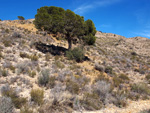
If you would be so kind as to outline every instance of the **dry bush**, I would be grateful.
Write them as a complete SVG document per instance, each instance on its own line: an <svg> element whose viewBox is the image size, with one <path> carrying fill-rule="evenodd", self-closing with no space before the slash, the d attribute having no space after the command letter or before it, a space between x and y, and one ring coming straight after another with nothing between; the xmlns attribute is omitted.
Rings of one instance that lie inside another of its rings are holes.
<svg viewBox="0 0 150 113"><path fill-rule="evenodd" d="M19 97L16 92L12 89L10 87L10 89L3 91L2 94L3 96L10 97L12 101L12 102L17 109L19 109L24 105L27 103L27 99L22 97Z"/></svg>
<svg viewBox="0 0 150 113"><path fill-rule="evenodd" d="M31 100L35 102L35 103L39 105L43 104L44 92L43 90L39 89L32 89L30 93L31 97Z"/></svg>
<svg viewBox="0 0 150 113"><path fill-rule="evenodd" d="M3 113L13 113L14 111L14 106L10 97L7 97L3 96L1 97L0 98L0 112Z"/></svg>

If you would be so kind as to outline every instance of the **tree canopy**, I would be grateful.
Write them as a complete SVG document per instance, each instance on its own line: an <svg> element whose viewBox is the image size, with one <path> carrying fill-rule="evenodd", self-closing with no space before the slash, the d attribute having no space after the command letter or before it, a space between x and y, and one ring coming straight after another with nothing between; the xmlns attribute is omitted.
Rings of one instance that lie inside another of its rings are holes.
<svg viewBox="0 0 150 113"><path fill-rule="evenodd" d="M26 19L22 16L18 16L18 19L20 20L24 20Z"/></svg>
<svg viewBox="0 0 150 113"><path fill-rule="evenodd" d="M41 8L37 10L37 14L35 15L35 19L34 23L37 29L42 30L44 30L50 33L54 33L55 34L59 32L60 33L64 34L66 39L67 39L68 43L68 49L71 49L72 45L72 40L74 40L74 38L82 39L86 41L88 45L89 44L93 44L94 41L95 42L96 38L93 36L95 36L96 30L94 23L90 20L84 21L84 17L81 16L76 14L72 11L68 9L66 10L65 10L62 8L53 6L47 7L49 6L44 6L46 7L41 7ZM91 43L88 43L89 40L90 42L92 38L93 42ZM93 39L94 37L94 40Z"/></svg>

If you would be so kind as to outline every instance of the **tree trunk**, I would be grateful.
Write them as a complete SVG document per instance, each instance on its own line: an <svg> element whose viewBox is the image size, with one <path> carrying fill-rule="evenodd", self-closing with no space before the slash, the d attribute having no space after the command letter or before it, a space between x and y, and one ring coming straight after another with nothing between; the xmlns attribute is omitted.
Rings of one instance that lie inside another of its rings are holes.
<svg viewBox="0 0 150 113"><path fill-rule="evenodd" d="M70 50L72 47L72 40L70 39L68 39L68 49Z"/></svg>

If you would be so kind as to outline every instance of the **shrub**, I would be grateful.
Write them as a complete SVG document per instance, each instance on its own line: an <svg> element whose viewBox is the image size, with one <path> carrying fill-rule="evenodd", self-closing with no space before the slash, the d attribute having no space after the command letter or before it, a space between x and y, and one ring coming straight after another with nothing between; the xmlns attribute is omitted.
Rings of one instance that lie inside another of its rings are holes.
<svg viewBox="0 0 150 113"><path fill-rule="evenodd" d="M28 72L30 77L34 77L36 74L36 72L34 71L29 70L29 72Z"/></svg>
<svg viewBox="0 0 150 113"><path fill-rule="evenodd" d="M68 80L66 84L67 86L67 90L74 94L78 94L80 89L80 85L77 83L71 80Z"/></svg>
<svg viewBox="0 0 150 113"><path fill-rule="evenodd" d="M123 74L122 73L119 77L120 79L128 81L129 79L129 77L127 75Z"/></svg>
<svg viewBox="0 0 150 113"><path fill-rule="evenodd" d="M93 87L94 93L98 94L98 95L101 99L101 101L105 102L106 98L109 98L107 97L111 90L110 84L105 81L101 80L103 81L97 81L94 85L94 89Z"/></svg>
<svg viewBox="0 0 150 113"><path fill-rule="evenodd" d="M38 56L34 54L35 55L31 55L30 58L32 61L38 61Z"/></svg>
<svg viewBox="0 0 150 113"><path fill-rule="evenodd" d="M0 112L3 113L13 113L14 109L14 108L11 98L3 96L1 97L0 98Z"/></svg>
<svg viewBox="0 0 150 113"><path fill-rule="evenodd" d="M0 75L2 75L4 77L8 76L8 70L4 69L0 69Z"/></svg>
<svg viewBox="0 0 150 113"><path fill-rule="evenodd" d="M3 55L0 51L0 59L3 58Z"/></svg>
<svg viewBox="0 0 150 113"><path fill-rule="evenodd" d="M51 76L49 79L49 84L50 88L53 88L55 86L55 82L56 78L55 76Z"/></svg>
<svg viewBox="0 0 150 113"><path fill-rule="evenodd" d="M150 94L150 90L147 84L145 83L135 83L137 84L133 84L131 87L131 90L138 93L143 94Z"/></svg>
<svg viewBox="0 0 150 113"><path fill-rule="evenodd" d="M49 61L51 58L50 54L48 52L45 56L46 61Z"/></svg>
<svg viewBox="0 0 150 113"><path fill-rule="evenodd" d="M14 32L12 36L13 37L17 38L21 38L23 36L17 32Z"/></svg>
<svg viewBox="0 0 150 113"><path fill-rule="evenodd" d="M8 33L11 31L8 29L6 29L5 32Z"/></svg>
<svg viewBox="0 0 150 113"><path fill-rule="evenodd" d="M73 60L77 60L75 61L80 62L84 60L84 51L82 49L78 48L74 48L73 50L70 50L66 52L66 55L68 59Z"/></svg>
<svg viewBox="0 0 150 113"><path fill-rule="evenodd" d="M84 37L84 39L85 43L89 45L93 45L95 43L96 39L96 37L91 34L90 34Z"/></svg>
<svg viewBox="0 0 150 113"><path fill-rule="evenodd" d="M44 92L43 90L37 89L32 89L30 93L31 97L31 100L35 102L35 103L39 105L43 104Z"/></svg>
<svg viewBox="0 0 150 113"><path fill-rule="evenodd" d="M30 58L30 56L26 53L20 52L20 57L25 58Z"/></svg>
<svg viewBox="0 0 150 113"><path fill-rule="evenodd" d="M81 100L80 101L82 107L84 107L84 109L94 111L94 110L98 110L102 108L103 105L99 97L96 93L85 93L83 99Z"/></svg>
<svg viewBox="0 0 150 113"><path fill-rule="evenodd" d="M55 61L56 66L61 69L65 68L65 65L59 61Z"/></svg>
<svg viewBox="0 0 150 113"><path fill-rule="evenodd" d="M18 16L18 19L20 20L24 20L26 19L22 16Z"/></svg>
<svg viewBox="0 0 150 113"><path fill-rule="evenodd" d="M105 72L111 74L112 74L113 69L111 69L113 68L109 66L105 68Z"/></svg>
<svg viewBox="0 0 150 113"><path fill-rule="evenodd" d="M10 47L11 46L11 42L8 40L4 40L3 43L5 47Z"/></svg>
<svg viewBox="0 0 150 113"><path fill-rule="evenodd" d="M123 83L123 80L120 78L116 76L114 76L113 79L114 86L117 87L122 83Z"/></svg>
<svg viewBox="0 0 150 113"><path fill-rule="evenodd" d="M22 106L26 104L27 100L26 98L20 97L17 95L15 91L12 90L14 89L10 89L6 91L3 91L2 95L5 96L10 97L12 101L12 102L16 108L20 109Z"/></svg>
<svg viewBox="0 0 150 113"><path fill-rule="evenodd" d="M114 96L115 96L114 104L119 107L126 107L127 106L127 102L126 95L125 91L122 90L120 91L115 92Z"/></svg>
<svg viewBox="0 0 150 113"><path fill-rule="evenodd" d="M2 21L1 18L0 21Z"/></svg>
<svg viewBox="0 0 150 113"><path fill-rule="evenodd" d="M147 74L145 77L148 82L150 83L150 74Z"/></svg>
<svg viewBox="0 0 150 113"><path fill-rule="evenodd" d="M43 85L46 86L49 81L49 77L50 73L49 69L45 69L41 71L41 75L42 76L38 77L38 81L39 85Z"/></svg>
<svg viewBox="0 0 150 113"><path fill-rule="evenodd" d="M29 70L29 63L27 62L22 62L18 64L17 63L18 73L18 74L23 73L24 74L28 72Z"/></svg>

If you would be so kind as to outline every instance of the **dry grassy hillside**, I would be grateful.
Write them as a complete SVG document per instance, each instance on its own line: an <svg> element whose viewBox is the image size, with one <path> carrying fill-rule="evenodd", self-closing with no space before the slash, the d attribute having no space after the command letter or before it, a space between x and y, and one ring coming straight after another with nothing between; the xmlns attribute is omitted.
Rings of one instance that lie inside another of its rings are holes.
<svg viewBox="0 0 150 113"><path fill-rule="evenodd" d="M51 113L66 113L86 111L93 111L100 110L97 112L111 113L108 110L111 105L111 112L116 113L115 108L118 113L121 113L121 110L132 109L132 107L130 107L130 102L135 102L135 104L131 104L131 106L136 107L136 102L140 104L135 112L139 113L148 112L149 108L148 108L150 93L150 85L149 87L150 79L150 40L142 37L127 38L114 34L97 32L96 35L97 39L95 45L84 47L85 53L85 60L79 63L74 60L69 60L64 53L67 51L67 41L61 38L61 36L52 34L48 34L43 31L38 31L33 24L33 19L22 21L0 21L0 110L3 113ZM146 102L145 108L140 102ZM77 43L78 47L81 44ZM72 46L76 48L76 45ZM134 110L128 110L133 112Z"/></svg>

